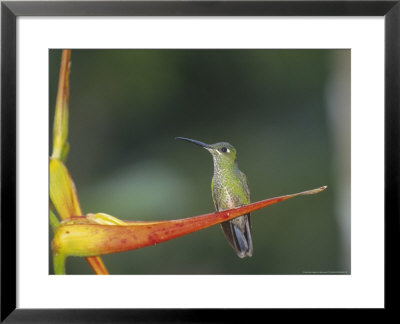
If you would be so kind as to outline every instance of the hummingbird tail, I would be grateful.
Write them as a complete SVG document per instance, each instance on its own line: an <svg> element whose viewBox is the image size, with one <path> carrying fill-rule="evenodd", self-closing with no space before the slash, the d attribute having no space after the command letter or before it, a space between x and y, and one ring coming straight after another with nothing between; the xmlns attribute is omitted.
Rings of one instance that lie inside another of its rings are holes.
<svg viewBox="0 0 400 324"><path fill-rule="evenodd" d="M241 257L241 258L246 256L246 253L248 250L249 249L247 241L245 236L236 225L234 225L232 226L235 234L234 236L236 243L238 256Z"/></svg>
<svg viewBox="0 0 400 324"><path fill-rule="evenodd" d="M251 235L250 222L250 215L239 216L236 220L226 222L221 224L225 236L232 247L240 258L251 257L253 253L253 247Z"/></svg>

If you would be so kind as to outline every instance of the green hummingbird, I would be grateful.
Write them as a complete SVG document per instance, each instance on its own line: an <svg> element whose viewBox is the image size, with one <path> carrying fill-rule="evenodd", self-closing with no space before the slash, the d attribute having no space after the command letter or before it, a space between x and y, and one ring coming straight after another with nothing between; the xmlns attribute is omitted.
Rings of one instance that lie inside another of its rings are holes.
<svg viewBox="0 0 400 324"><path fill-rule="evenodd" d="M214 166L214 172L211 185L213 202L217 211L220 211L245 205L250 203L250 192L245 174L239 170L237 160L237 153L235 148L230 144L226 142L221 142L213 144L208 144L192 139L181 137L176 137L176 139L188 141L204 148L212 154ZM252 256L253 251L253 247L251 235L251 231L250 214L246 214L221 224L224 235L232 247L240 258L248 257Z"/></svg>

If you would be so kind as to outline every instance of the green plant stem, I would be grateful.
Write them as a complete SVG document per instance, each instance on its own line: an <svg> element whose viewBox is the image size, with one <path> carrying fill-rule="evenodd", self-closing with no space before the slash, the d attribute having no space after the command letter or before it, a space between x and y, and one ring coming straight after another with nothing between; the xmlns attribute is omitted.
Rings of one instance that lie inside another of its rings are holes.
<svg viewBox="0 0 400 324"><path fill-rule="evenodd" d="M57 275L64 275L65 273L65 262L66 256L63 254L58 254L53 252L53 259L54 273Z"/></svg>

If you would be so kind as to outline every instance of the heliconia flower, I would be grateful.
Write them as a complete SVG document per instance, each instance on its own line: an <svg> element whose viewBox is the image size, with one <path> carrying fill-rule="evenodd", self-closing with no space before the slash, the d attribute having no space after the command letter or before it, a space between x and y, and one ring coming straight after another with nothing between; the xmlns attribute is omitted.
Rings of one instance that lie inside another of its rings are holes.
<svg viewBox="0 0 400 324"><path fill-rule="evenodd" d="M50 194L51 202L56 208L62 220L77 214L82 214L74 185L67 172L65 166L56 163L53 161L65 161L69 149L69 145L67 141L68 133L68 123L69 85L70 63L71 50L63 50L62 54L55 113L53 129L53 146L52 157L50 161ZM107 270L100 257L88 257L86 259L96 274L108 274ZM55 214L50 209L50 223L53 229L57 227L58 220ZM55 186L61 186L57 189ZM54 200L57 201L56 205Z"/></svg>
<svg viewBox="0 0 400 324"><path fill-rule="evenodd" d="M72 180L66 168L60 161L51 159L51 174L57 174L52 179L60 182L55 184L50 183L52 200L57 209L62 208L69 209L69 213L75 215L62 221L56 230L52 244L52 248L55 259L55 265L56 273L64 273L63 269L66 256L97 256L105 254L120 252L141 248L159 243L201 230L268 206L297 196L316 194L327 188L323 187L294 194L287 195L264 200L247 205L232 209L183 219L160 221L123 221L113 216L102 213L79 215L74 199L75 191ZM65 192L64 201L58 199L59 193L55 192L54 187Z"/></svg>

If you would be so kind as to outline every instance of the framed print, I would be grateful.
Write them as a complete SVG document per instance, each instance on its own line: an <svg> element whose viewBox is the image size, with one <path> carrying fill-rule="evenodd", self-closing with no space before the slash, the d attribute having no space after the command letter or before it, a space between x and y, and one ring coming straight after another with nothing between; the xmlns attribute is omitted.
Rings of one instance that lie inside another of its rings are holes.
<svg viewBox="0 0 400 324"><path fill-rule="evenodd" d="M244 312L298 308L364 308L391 309L395 278L391 262L398 240L399 14L399 1L249 1L218 1L34 2L6 1L2 3L2 67L1 136L2 140L1 257L1 319L6 322L37 321L59 322L190 321L232 322L239 310Z"/></svg>

